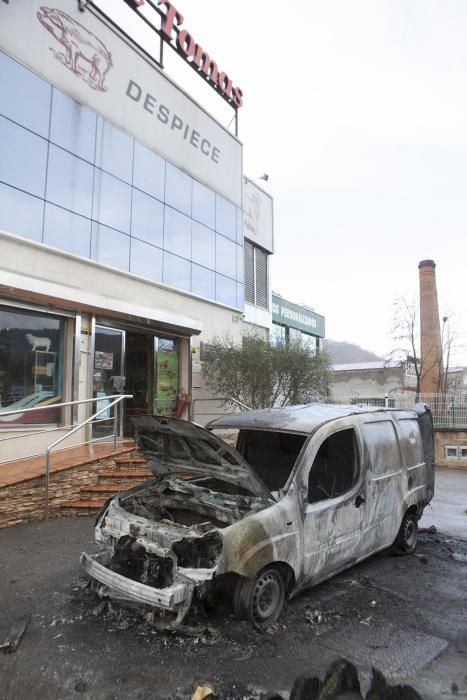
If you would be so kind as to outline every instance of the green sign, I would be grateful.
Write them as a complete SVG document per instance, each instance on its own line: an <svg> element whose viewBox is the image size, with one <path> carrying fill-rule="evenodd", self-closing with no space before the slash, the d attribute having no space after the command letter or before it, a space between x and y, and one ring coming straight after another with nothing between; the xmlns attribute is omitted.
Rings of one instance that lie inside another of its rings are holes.
<svg viewBox="0 0 467 700"><path fill-rule="evenodd" d="M272 318L273 322L281 324L321 338L325 338L325 317L305 307L294 304L286 300L279 296L272 294Z"/></svg>

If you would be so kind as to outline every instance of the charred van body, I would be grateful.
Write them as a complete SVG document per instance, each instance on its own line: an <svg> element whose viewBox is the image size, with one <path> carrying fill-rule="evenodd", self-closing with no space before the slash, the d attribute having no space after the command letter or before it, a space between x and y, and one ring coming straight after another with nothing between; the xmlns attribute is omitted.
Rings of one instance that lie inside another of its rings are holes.
<svg viewBox="0 0 467 700"><path fill-rule="evenodd" d="M134 420L138 444L156 478L117 496L105 505L96 522L96 541L103 546L98 554L82 553L81 562L103 596L173 613L175 625L182 621L191 604L193 594L202 597L227 577L234 582L233 602L236 613L262 628L276 620L286 599L391 545L410 553L416 549L418 520L434 492L433 435L431 415L426 406L418 405L411 411L367 407L314 405L256 411L223 417L211 423L208 430L182 420L146 415ZM211 430L237 430L237 449L231 448Z"/></svg>

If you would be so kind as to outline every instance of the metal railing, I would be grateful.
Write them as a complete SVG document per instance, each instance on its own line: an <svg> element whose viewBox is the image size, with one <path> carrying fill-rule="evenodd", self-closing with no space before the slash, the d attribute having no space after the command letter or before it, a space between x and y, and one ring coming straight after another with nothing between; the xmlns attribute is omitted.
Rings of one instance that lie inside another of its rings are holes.
<svg viewBox="0 0 467 700"><path fill-rule="evenodd" d="M326 403L333 403L359 405L361 404L391 408L412 409L415 403L423 403L428 405L432 412L434 429L467 429L467 390L464 394L460 392L447 394L420 394L417 400L414 392L399 392L389 393L383 396L357 396L330 398Z"/></svg>
<svg viewBox="0 0 467 700"><path fill-rule="evenodd" d="M192 402L192 406L191 419L196 423L196 408L198 403L205 403L209 402L215 405L216 410L212 411L204 411L200 412L200 415L209 418L213 418L223 416L226 412L225 408L228 403L238 406L240 409L250 411L251 407L232 397L218 397L216 398L195 398Z"/></svg>
<svg viewBox="0 0 467 700"><path fill-rule="evenodd" d="M119 420L122 416L119 412L119 406L124 400L134 398L130 393L113 395L60 403L45 406L8 411L1 411L1 417L28 414L40 411L60 409L84 404L97 403L96 410L92 415L73 426L60 426L52 428L47 428L27 434L26 436L44 434L60 430L66 432L46 447L46 451L20 458L45 455L45 472L44 520L48 520L50 462L52 449L88 425L95 423L113 422L113 433L100 438L96 438L75 443L70 447L77 447L100 442L113 440L114 449L116 449L119 430ZM27 437L23 434L0 438L1 442ZM108 412L114 407L114 415L103 418L99 417ZM4 424L4 428L18 428L18 424ZM0 463L5 464L14 460L7 460Z"/></svg>
<svg viewBox="0 0 467 700"><path fill-rule="evenodd" d="M396 392L375 396L368 395L362 396L331 397L321 403L329 403L353 405L367 405L397 409L412 409L415 403L423 403L428 405L432 412L435 429L467 430L467 391L447 394L420 394L417 399L415 392ZM229 403L237 405L241 410L252 410L250 407L231 397L223 397L219 398L195 398L192 403L192 421L197 422L197 415L207 419L219 417L227 412L225 407ZM198 403L213 404L207 410L197 411Z"/></svg>

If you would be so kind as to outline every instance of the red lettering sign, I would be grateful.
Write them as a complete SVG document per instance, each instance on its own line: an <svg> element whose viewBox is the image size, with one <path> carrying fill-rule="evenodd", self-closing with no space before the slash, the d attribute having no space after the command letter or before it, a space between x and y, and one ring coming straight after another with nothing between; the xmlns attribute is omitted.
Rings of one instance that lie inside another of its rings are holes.
<svg viewBox="0 0 467 700"><path fill-rule="evenodd" d="M157 0L157 4L164 7L162 19L161 34L164 40L169 44L205 79L236 109L243 107L243 91L238 87L234 87L232 81L224 71L219 71L218 65L210 56L204 48L198 44L190 33L182 27L184 21L184 17L169 0ZM135 10L145 4L145 0L124 0Z"/></svg>

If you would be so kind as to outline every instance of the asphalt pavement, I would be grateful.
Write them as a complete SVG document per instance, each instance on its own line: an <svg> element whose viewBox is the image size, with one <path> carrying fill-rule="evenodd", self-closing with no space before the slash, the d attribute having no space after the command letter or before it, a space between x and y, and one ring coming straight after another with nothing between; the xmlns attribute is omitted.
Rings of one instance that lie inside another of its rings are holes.
<svg viewBox="0 0 467 700"><path fill-rule="evenodd" d="M427 527L434 525L446 535L467 539L467 470L454 469L437 467L435 478L435 495L430 505L426 509L418 526Z"/></svg>
<svg viewBox="0 0 467 700"><path fill-rule="evenodd" d="M422 533L416 555L395 557L386 552L375 556L288 602L279 621L266 633L258 633L248 623L235 620L225 600L212 609L195 611L189 622L199 628L188 635L157 632L131 611L101 607L97 598L87 587L79 568L79 552L90 549L93 538L93 518L59 519L0 530L0 644L12 623L27 613L32 618L16 653L0 655L0 696L6 700L52 698L184 700L191 697L193 684L204 678L220 685L223 699L260 698L267 691L277 690L285 699L295 677L304 673L322 676L330 663L338 657L346 657L357 665L364 688L368 683L371 665L381 669L391 682L410 682L426 699L467 697L467 540L464 523L467 492L467 472L443 472L438 475L436 496L423 524L439 526L437 534Z"/></svg>

